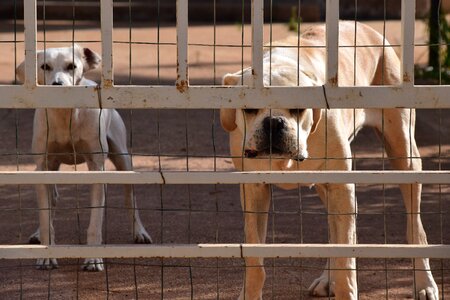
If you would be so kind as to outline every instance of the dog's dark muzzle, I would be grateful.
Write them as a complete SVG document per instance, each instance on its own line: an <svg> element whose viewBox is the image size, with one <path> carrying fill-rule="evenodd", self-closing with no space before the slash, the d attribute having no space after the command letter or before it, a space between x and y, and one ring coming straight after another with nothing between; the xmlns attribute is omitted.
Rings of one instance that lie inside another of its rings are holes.
<svg viewBox="0 0 450 300"><path fill-rule="evenodd" d="M261 131L261 139L256 148L258 149L247 149L243 152L246 158L255 158L259 156L264 157L272 156L287 157L299 161L303 161L305 157L297 155L297 151L293 151L293 149L298 147L293 147L292 143L296 143L288 135L288 127L286 119L282 117L277 116L275 117L266 117L263 121Z"/></svg>
<svg viewBox="0 0 450 300"><path fill-rule="evenodd" d="M287 125L285 119L282 117L266 117L263 121L263 132L266 138L270 140L276 144L276 142L282 139L287 129Z"/></svg>
<svg viewBox="0 0 450 300"><path fill-rule="evenodd" d="M271 156L271 153L266 150L262 151L253 150L249 149L244 150L244 154L245 158L257 158L258 156L262 158L263 158ZM285 159L287 155L288 159L292 159L298 162L301 162L305 160L305 157L301 155L284 154L279 156L284 156ZM272 156L278 156L276 154L274 155L272 152Z"/></svg>
<svg viewBox="0 0 450 300"><path fill-rule="evenodd" d="M268 154L280 154L278 155L288 154L288 151L286 143L285 144L287 132L287 124L285 118L281 117L266 117L263 121L262 127L263 133L263 137L259 146L262 152L266 152Z"/></svg>

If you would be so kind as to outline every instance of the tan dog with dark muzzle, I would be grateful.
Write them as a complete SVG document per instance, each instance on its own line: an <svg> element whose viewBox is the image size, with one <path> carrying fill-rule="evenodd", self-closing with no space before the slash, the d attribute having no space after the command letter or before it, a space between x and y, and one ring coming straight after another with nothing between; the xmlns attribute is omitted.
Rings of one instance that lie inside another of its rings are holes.
<svg viewBox="0 0 450 300"><path fill-rule="evenodd" d="M333 109L326 111L319 109L220 109L222 127L230 133L230 146L234 164L237 169L245 171L284 170L337 170L350 171L352 165L350 143L360 128L366 125L374 127L382 136L387 153L395 169L421 171L421 161L414 137L415 111L408 109ZM398 57L387 41L383 50L383 37L371 28L358 23L357 30L357 45L372 45L377 47L360 47L355 51L355 22L340 22L339 46L353 46L339 48L339 86L400 85L400 63ZM325 26L317 26L309 29L302 34L300 43L302 47L298 53L296 37L281 42L264 56L264 84L278 86L319 86L324 84L325 72ZM353 184L316 184L315 188L328 211L330 243L356 244L356 214L355 189ZM323 274L313 282L309 289L313 296L336 296L336 299L358 299L355 265L355 259L340 258L330 260ZM246 243L265 243L270 199L269 184L243 184L241 188L241 203L244 211ZM420 216L421 184L404 184L400 186L407 212L407 241L412 244L428 244ZM265 278L262 258L246 258L245 283L239 299L253 300L262 298L262 290ZM415 259L415 297L419 299L438 299L439 292L431 273L428 259ZM250 67L237 73L224 75L224 85L249 84L252 77ZM280 188L294 188L298 185L280 184Z"/></svg>
<svg viewBox="0 0 450 300"><path fill-rule="evenodd" d="M131 158L128 152L126 141L126 129L122 119L117 111L113 109L60 109L37 109L34 116L32 150L36 164L36 170L57 171L61 164L77 165L86 162L89 170L96 171L103 170L106 157L110 158L117 170L132 170ZM96 83L83 77L87 71L97 68L101 61L99 55L87 48L82 48L75 43L74 47L52 48L37 52L38 81L39 85L50 85L69 86L73 85L96 86ZM52 217L50 210L55 208L58 196L56 186L36 185L39 210L39 228L30 238L30 243L40 243L44 245L55 245ZM93 184L91 191L91 214L89 226L87 232L87 245L98 245L102 243L102 228L105 200L105 188L103 184ZM126 204L130 214L134 239L138 243L151 243L151 238L143 226L136 206L136 202L131 185L125 185L125 194ZM102 258L87 258L84 263L84 269L91 271L102 271L104 267ZM58 266L55 258L37 259L37 269L50 269ZM23 82L24 72L24 62L17 69L18 76Z"/></svg>

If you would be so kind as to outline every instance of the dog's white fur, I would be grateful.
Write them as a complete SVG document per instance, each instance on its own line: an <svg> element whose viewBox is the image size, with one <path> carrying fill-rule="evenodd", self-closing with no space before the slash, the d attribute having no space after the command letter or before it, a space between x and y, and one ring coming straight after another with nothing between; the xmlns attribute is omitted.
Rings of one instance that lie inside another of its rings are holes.
<svg viewBox="0 0 450 300"><path fill-rule="evenodd" d="M394 169L421 171L421 162L414 137L415 111L407 109L332 109L328 110L312 109L297 112L284 109L261 110L221 109L221 124L230 134L230 147L235 167L240 170L352 170L350 143L357 131L364 125L373 126L378 133L382 132L387 154L391 159ZM314 86L323 85L325 76L324 25L310 28L301 35L301 49L297 58L297 37L278 42L278 46L288 45L292 48L277 47L264 54L264 83L281 86ZM386 40L387 47L383 50L383 37L368 26L357 23L357 45L378 45L378 47L359 47L356 52L354 47L339 48L339 69L338 80L340 86L365 85L396 85L401 83L399 58ZM315 188L328 211L330 243L356 244L356 208L354 184L316 184ZM270 199L269 184L242 184L241 189L241 200L245 221L245 238L247 243L264 243L266 238L267 221ZM313 282L309 289L313 296L334 296L338 299L357 299L355 259L340 258L330 260L323 274ZM426 244L427 240L420 217L421 184L405 184L400 186L407 212L407 241L413 244ZM262 258L247 258L246 263L245 282L239 299L261 299L265 275ZM415 297L421 299L438 299L439 292L431 273L428 259L415 259ZM354 46L355 22L340 22L340 46ZM226 74L222 82L226 85L249 84L252 76L250 67L234 74ZM279 184L281 188L290 189L297 185ZM334 158L328 160L323 157Z"/></svg>
<svg viewBox="0 0 450 300"><path fill-rule="evenodd" d="M32 152L35 158L36 170L58 170L61 164L78 164L86 162L89 170L96 171L103 170L105 161L108 156L118 170L132 170L131 159L128 153L126 143L126 129L122 119L117 111L113 109L37 109L34 117L32 147ZM97 68L101 60L99 55L87 48L83 48L75 44L74 47L58 48L51 48L37 52L38 83L42 85L62 85L66 86L75 85L96 86L96 83L84 77L85 72ZM58 194L56 186L36 185L39 210L39 229L30 238L31 243L55 244L51 210L56 204ZM101 184L93 184L91 191L91 213L90 222L87 232L87 245L98 245L102 243L102 227L105 199L105 186ZM126 202L132 221L134 238L136 243L151 243L151 238L143 226L138 213L132 187L125 184L125 194ZM104 270L102 258L89 258L84 261L84 269L91 271L100 271ZM37 269L50 269L58 266L55 258L37 259ZM17 67L18 78L23 81L24 71L24 63Z"/></svg>

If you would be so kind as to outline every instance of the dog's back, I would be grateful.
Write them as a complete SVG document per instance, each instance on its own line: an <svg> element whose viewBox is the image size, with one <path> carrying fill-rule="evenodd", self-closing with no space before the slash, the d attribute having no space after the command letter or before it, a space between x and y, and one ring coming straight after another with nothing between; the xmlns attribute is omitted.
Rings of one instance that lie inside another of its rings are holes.
<svg viewBox="0 0 450 300"><path fill-rule="evenodd" d="M341 21L339 24L339 66L338 85L343 86L394 85L400 84L400 77L399 60L394 50L388 41L380 34L372 28L364 24L347 21ZM299 40L298 36L290 36L286 39L274 42L264 48L268 57L270 49L272 49L270 56L280 56L291 60L293 64L298 65L301 70L313 70L317 80L316 84L321 85L325 83L325 73L326 65L322 62L325 62L326 32L324 25L314 25L304 30L301 34ZM377 60L375 63L365 64L363 60L356 59L358 56ZM364 76L359 76L359 74L364 74Z"/></svg>

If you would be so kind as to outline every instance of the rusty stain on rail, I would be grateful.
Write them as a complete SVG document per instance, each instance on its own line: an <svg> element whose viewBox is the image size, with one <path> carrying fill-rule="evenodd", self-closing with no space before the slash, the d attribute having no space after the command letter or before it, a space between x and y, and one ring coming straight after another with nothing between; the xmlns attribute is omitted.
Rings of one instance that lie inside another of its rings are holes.
<svg viewBox="0 0 450 300"><path fill-rule="evenodd" d="M103 79L103 88L112 88L114 86L113 81L112 79Z"/></svg>
<svg viewBox="0 0 450 300"><path fill-rule="evenodd" d="M176 82L176 89L181 93L183 93L188 90L189 87L188 82L187 80L181 80Z"/></svg>
<svg viewBox="0 0 450 300"><path fill-rule="evenodd" d="M410 77L408 72L404 72L403 77L403 81L404 83L408 83L411 82L411 77Z"/></svg>

